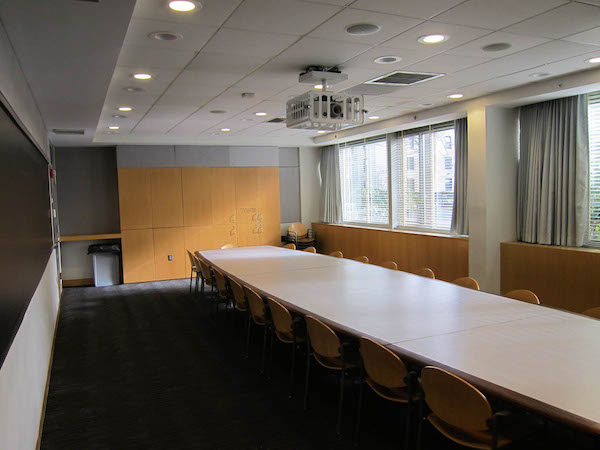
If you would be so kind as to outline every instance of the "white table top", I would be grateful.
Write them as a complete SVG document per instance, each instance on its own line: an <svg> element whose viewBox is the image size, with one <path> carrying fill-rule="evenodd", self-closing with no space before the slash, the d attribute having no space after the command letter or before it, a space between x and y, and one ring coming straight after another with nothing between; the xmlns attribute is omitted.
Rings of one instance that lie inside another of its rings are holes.
<svg viewBox="0 0 600 450"><path fill-rule="evenodd" d="M600 384L597 380L600 367L600 321L561 311L459 287L453 284L353 261L274 247L247 247L196 252L217 267L265 294L272 296L296 311L315 315L339 330L358 336L371 337L397 352L424 362L437 364L452 370L487 390L554 418L600 434Z"/></svg>

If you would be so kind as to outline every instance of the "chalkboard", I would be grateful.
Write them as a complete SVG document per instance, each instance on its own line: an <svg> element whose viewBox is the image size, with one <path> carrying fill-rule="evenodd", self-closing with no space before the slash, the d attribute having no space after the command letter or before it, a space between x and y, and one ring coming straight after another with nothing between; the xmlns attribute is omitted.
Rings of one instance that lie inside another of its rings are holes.
<svg viewBox="0 0 600 450"><path fill-rule="evenodd" d="M52 238L50 212L48 173L48 164L40 152L12 118L6 109L0 104L0 367L4 361L13 340L21 324L24 314L45 270L52 250Z"/></svg>

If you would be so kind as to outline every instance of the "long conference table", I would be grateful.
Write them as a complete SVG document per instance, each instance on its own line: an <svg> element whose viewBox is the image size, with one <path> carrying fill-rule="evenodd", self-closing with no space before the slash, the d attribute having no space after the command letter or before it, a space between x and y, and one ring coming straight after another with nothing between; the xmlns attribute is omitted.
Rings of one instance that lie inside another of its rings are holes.
<svg viewBox="0 0 600 450"><path fill-rule="evenodd" d="M264 296L271 296L295 312L315 316L342 332L358 337L367 336L381 343L402 357L420 364L429 364L444 368L464 378L486 392L548 418L595 435L600 434L600 321L560 310L526 303L483 292L467 289L439 280L433 280L356 261L269 246L261 246L195 252L198 256L227 275L251 287Z"/></svg>

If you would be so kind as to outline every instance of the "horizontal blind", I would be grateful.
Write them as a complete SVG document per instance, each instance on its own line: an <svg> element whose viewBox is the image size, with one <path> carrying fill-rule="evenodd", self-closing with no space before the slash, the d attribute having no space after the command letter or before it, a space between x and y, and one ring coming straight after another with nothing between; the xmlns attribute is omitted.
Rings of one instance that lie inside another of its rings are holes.
<svg viewBox="0 0 600 450"><path fill-rule="evenodd" d="M590 212L590 230L589 237L592 242L596 244L600 244L600 92L589 95L588 115L589 135L590 182L589 186Z"/></svg>

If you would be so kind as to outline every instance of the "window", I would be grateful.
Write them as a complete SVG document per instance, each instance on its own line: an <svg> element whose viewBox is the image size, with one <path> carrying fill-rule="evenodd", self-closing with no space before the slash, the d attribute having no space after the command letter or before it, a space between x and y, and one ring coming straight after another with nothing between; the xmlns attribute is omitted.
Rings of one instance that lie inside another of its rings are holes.
<svg viewBox="0 0 600 450"><path fill-rule="evenodd" d="M590 94L589 99L588 113L590 162L590 173L589 196L590 203L589 207L590 215L590 229L589 238L592 244L596 245L600 245L600 92L594 94Z"/></svg>
<svg viewBox="0 0 600 450"><path fill-rule="evenodd" d="M387 142L385 137L363 140L342 144L339 147L342 202L342 222L368 224L389 225L389 176Z"/></svg>
<svg viewBox="0 0 600 450"><path fill-rule="evenodd" d="M412 171L415 170L415 158L413 157L408 157L407 160L406 170Z"/></svg>
<svg viewBox="0 0 600 450"><path fill-rule="evenodd" d="M445 158L444 156L444 161L445 169L449 170L453 170L454 164L453 158L452 157L446 156Z"/></svg>

